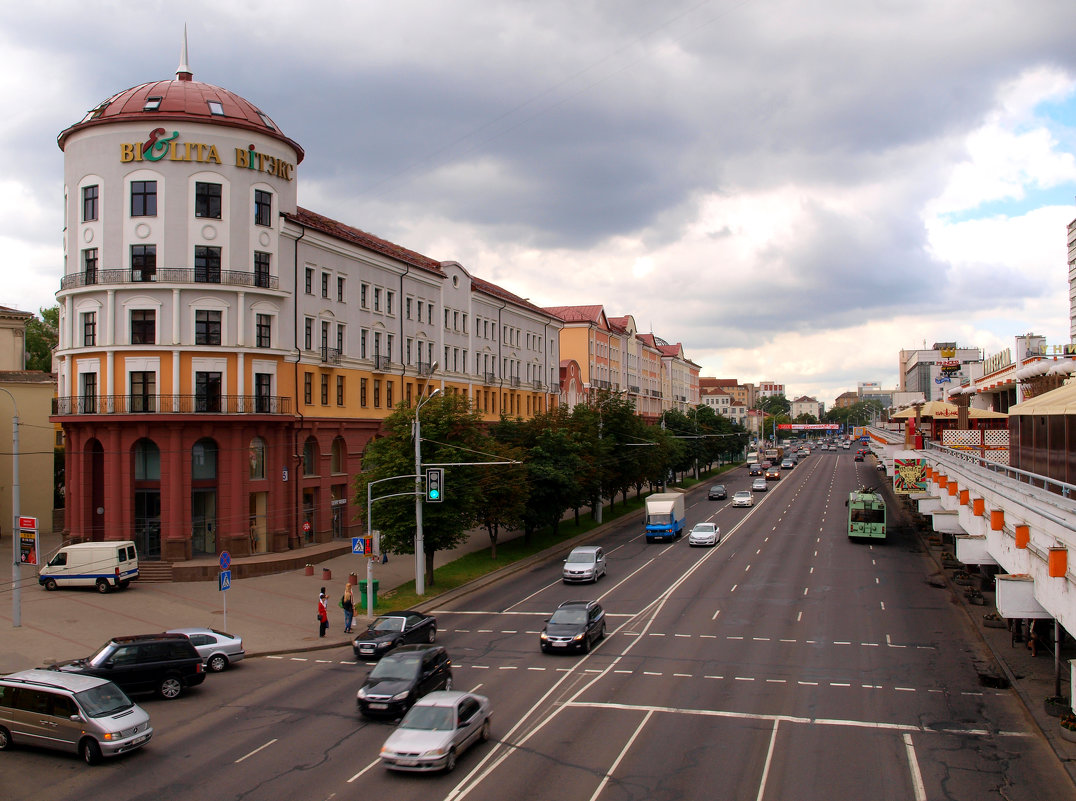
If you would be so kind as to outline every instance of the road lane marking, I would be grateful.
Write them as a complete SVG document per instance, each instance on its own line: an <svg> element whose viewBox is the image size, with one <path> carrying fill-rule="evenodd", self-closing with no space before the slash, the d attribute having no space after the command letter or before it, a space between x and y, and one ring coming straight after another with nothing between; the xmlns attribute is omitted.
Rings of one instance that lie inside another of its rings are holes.
<svg viewBox="0 0 1076 801"><path fill-rule="evenodd" d="M605 774L603 776L598 786L592 795L589 801L595 801L600 795L611 777L653 714L653 711L648 711Z"/></svg>
<svg viewBox="0 0 1076 801"><path fill-rule="evenodd" d="M369 771L381 761L378 759L368 765L352 777L347 780L347 783L352 783Z"/></svg>
<svg viewBox="0 0 1076 801"><path fill-rule="evenodd" d="M925 788L912 741L910 733L903 733L903 739L906 749L916 801L926 801L926 797Z"/></svg>
<svg viewBox="0 0 1076 801"><path fill-rule="evenodd" d="M761 778L756 801L763 801L769 772L772 761L780 720L774 720L769 744L763 771Z"/></svg>
<svg viewBox="0 0 1076 801"><path fill-rule="evenodd" d="M236 760L233 764L238 764L257 753L277 742L278 738L274 738L245 755Z"/></svg>

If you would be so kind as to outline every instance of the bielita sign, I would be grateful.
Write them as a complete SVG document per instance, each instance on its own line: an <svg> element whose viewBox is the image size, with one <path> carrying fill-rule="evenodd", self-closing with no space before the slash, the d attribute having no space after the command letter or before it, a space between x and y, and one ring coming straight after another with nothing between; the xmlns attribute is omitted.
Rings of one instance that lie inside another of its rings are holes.
<svg viewBox="0 0 1076 801"><path fill-rule="evenodd" d="M840 429L840 424L777 424L778 430L791 430L800 431L807 430L811 431L822 430L836 431Z"/></svg>

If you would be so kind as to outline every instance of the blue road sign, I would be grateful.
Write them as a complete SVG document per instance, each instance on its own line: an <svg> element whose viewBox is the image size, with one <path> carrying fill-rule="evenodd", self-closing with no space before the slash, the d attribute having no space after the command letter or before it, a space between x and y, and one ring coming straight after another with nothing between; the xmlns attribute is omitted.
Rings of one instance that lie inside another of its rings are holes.
<svg viewBox="0 0 1076 801"><path fill-rule="evenodd" d="M229 589L231 584L231 570L224 570L219 575L219 591L225 591Z"/></svg>
<svg viewBox="0 0 1076 801"><path fill-rule="evenodd" d="M227 571L230 567L231 559L230 555L228 551L222 551L219 558L219 563L221 571Z"/></svg>
<svg viewBox="0 0 1076 801"><path fill-rule="evenodd" d="M352 537L352 553L355 554L367 555L372 552L371 543L371 538L361 537Z"/></svg>

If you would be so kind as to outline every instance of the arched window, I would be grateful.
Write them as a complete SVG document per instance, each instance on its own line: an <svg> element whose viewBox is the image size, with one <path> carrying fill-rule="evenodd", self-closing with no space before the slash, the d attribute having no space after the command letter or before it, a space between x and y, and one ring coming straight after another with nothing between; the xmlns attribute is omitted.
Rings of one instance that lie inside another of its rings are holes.
<svg viewBox="0 0 1076 801"><path fill-rule="evenodd" d="M339 436L334 439L332 444L331 465L331 472L335 474L345 473L347 469L347 450L345 440Z"/></svg>
<svg viewBox="0 0 1076 801"><path fill-rule="evenodd" d="M191 460L191 477L194 481L215 479L217 475L217 460L218 448L214 440L206 438L196 442L192 449Z"/></svg>
<svg viewBox="0 0 1076 801"><path fill-rule="evenodd" d="M160 481L160 452L155 443L148 439L142 438L137 441L134 446L134 472L136 481Z"/></svg>
<svg viewBox="0 0 1076 801"><path fill-rule="evenodd" d="M266 443L261 437L254 437L251 441L249 447L249 463L250 467L249 478L253 480L265 478L265 459Z"/></svg>

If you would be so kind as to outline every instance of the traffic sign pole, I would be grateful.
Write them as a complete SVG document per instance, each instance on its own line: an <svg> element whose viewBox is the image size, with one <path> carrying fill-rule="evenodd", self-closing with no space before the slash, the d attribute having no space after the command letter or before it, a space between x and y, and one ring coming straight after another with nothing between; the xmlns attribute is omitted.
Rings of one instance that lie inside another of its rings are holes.
<svg viewBox="0 0 1076 801"><path fill-rule="evenodd" d="M230 569L231 561L230 553L226 550L221 552L219 559L219 565L221 572L219 579L219 588L222 594L223 608L223 630L227 631L227 591L230 587L231 579L231 573Z"/></svg>

